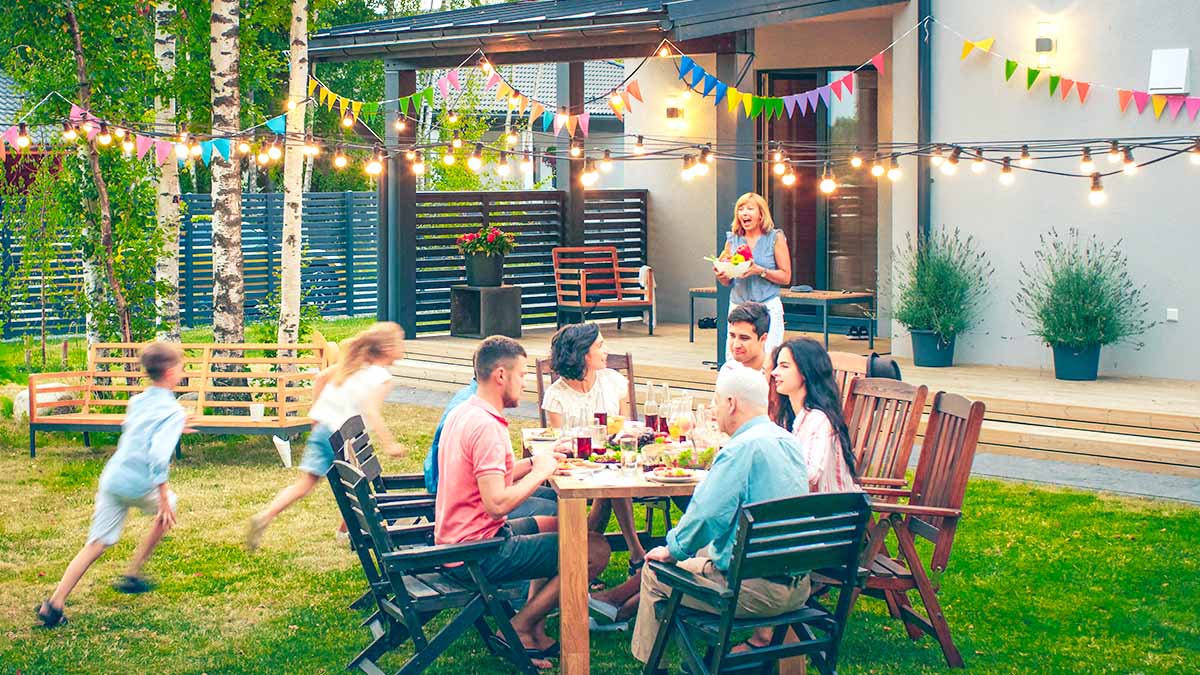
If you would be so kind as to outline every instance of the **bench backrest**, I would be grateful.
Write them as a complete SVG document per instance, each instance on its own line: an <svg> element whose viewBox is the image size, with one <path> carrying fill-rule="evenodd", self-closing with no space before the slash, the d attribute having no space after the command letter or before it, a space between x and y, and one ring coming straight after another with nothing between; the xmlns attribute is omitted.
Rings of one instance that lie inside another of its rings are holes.
<svg viewBox="0 0 1200 675"><path fill-rule="evenodd" d="M592 302L606 299L621 300L623 293L616 247L594 246L592 247L555 247L552 252L557 297L561 301ZM582 297L582 289L586 286L586 298ZM586 272L586 284L584 278Z"/></svg>

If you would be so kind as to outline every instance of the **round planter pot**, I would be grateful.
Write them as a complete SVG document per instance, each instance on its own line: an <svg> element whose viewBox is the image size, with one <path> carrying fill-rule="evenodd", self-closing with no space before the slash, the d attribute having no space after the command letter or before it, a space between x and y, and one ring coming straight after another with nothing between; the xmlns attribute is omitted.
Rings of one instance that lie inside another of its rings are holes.
<svg viewBox="0 0 1200 675"><path fill-rule="evenodd" d="M466 262L466 269L467 285L479 287L497 287L502 285L504 257L499 255L470 254L465 256Z"/></svg>
<svg viewBox="0 0 1200 675"><path fill-rule="evenodd" d="M914 365L921 367L948 367L953 365L953 358L956 336L950 336L948 340L944 339L934 331L926 330L911 330Z"/></svg>
<svg viewBox="0 0 1200 675"><path fill-rule="evenodd" d="M1069 346L1057 345L1052 346L1056 378L1060 380L1079 381L1093 381L1097 379L1101 345L1096 344L1078 349Z"/></svg>

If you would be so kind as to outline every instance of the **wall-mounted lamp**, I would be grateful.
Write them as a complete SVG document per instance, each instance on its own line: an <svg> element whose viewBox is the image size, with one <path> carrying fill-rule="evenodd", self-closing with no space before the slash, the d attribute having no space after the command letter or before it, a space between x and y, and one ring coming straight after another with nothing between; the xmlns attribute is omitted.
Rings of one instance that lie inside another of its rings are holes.
<svg viewBox="0 0 1200 675"><path fill-rule="evenodd" d="M684 117L684 108L676 102L668 102L668 106L666 109L666 116L668 125L671 129L678 130L684 128L685 124Z"/></svg>
<svg viewBox="0 0 1200 675"><path fill-rule="evenodd" d="M1054 59L1057 49L1057 25L1051 22L1044 21L1037 24L1037 36L1035 40L1035 51L1037 55L1038 67L1042 69L1053 69Z"/></svg>

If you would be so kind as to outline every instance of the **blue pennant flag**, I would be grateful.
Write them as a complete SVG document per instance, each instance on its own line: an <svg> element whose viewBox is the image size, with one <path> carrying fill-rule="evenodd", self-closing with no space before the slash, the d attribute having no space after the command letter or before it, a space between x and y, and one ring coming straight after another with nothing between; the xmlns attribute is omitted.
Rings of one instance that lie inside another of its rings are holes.
<svg viewBox="0 0 1200 675"><path fill-rule="evenodd" d="M551 129L555 115L553 111L548 110L543 112L542 116L542 120L543 132Z"/></svg>
<svg viewBox="0 0 1200 675"><path fill-rule="evenodd" d="M286 129L286 114L283 114L266 121L265 126L274 133L280 135L284 134Z"/></svg>
<svg viewBox="0 0 1200 675"><path fill-rule="evenodd" d="M205 165L209 165L210 163L213 151L213 141L204 141L201 143L202 159Z"/></svg>
<svg viewBox="0 0 1200 675"><path fill-rule="evenodd" d="M715 88L714 101L714 105L718 105L725 96L728 88L726 84L717 80Z"/></svg>
<svg viewBox="0 0 1200 675"><path fill-rule="evenodd" d="M697 65L693 69L691 86L694 90L707 75L706 71L701 66Z"/></svg>
<svg viewBox="0 0 1200 675"><path fill-rule="evenodd" d="M685 56L681 56L679 67L679 79L683 79L692 71L696 64L691 57Z"/></svg>
<svg viewBox="0 0 1200 675"><path fill-rule="evenodd" d="M704 79L703 96L708 96L715 87L718 81L716 77L710 74L705 74Z"/></svg>
<svg viewBox="0 0 1200 675"><path fill-rule="evenodd" d="M230 139L224 138L212 139L212 146L223 159L227 161L230 159L231 145Z"/></svg>

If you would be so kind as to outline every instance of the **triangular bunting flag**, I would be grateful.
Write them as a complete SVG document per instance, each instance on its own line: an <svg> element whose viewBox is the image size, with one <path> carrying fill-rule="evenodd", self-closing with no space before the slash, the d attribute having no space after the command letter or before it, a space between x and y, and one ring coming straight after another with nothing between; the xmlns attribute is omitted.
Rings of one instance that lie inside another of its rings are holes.
<svg viewBox="0 0 1200 675"><path fill-rule="evenodd" d="M1151 99L1155 117L1158 120L1161 116L1163 111L1165 110L1167 101L1166 96L1162 95L1152 95Z"/></svg>
<svg viewBox="0 0 1200 675"><path fill-rule="evenodd" d="M703 68L698 65L693 68L692 77L691 88L696 89L704 79L707 73Z"/></svg>
<svg viewBox="0 0 1200 675"><path fill-rule="evenodd" d="M798 111L802 117L807 113L807 93L798 93L793 96L797 103Z"/></svg>
<svg viewBox="0 0 1200 675"><path fill-rule="evenodd" d="M95 124L91 124L86 136L88 140L92 140L95 136L99 134L99 125ZM17 127L14 127L10 130L13 131L14 137L19 133Z"/></svg>
<svg viewBox="0 0 1200 675"><path fill-rule="evenodd" d="M610 98L608 104L613 113L620 121L624 121L624 106L619 105L615 105Z"/></svg>
<svg viewBox="0 0 1200 675"><path fill-rule="evenodd" d="M755 102L761 99L757 95L745 94L742 98L742 104L746 117L752 117L751 112L755 106L761 107L761 102Z"/></svg>
<svg viewBox="0 0 1200 675"><path fill-rule="evenodd" d="M7 152L4 146L4 143L0 143L0 162L4 161L7 157Z"/></svg>
<svg viewBox="0 0 1200 675"><path fill-rule="evenodd" d="M832 82L830 88L835 98L839 101L841 101L842 95L842 83L840 79Z"/></svg>
<svg viewBox="0 0 1200 675"><path fill-rule="evenodd" d="M436 79L436 85L443 99L449 98L449 87L450 85L447 77L443 76Z"/></svg>
<svg viewBox="0 0 1200 675"><path fill-rule="evenodd" d="M523 116L528 109L530 104L530 98L524 95L520 95L520 111Z"/></svg>
<svg viewBox="0 0 1200 675"><path fill-rule="evenodd" d="M571 115L567 118L565 126L568 132L568 137L570 138L575 136L575 131L578 124L578 115Z"/></svg>
<svg viewBox="0 0 1200 675"><path fill-rule="evenodd" d="M325 101L325 104L328 110L332 111L337 102L338 96L332 92L327 92L327 97Z"/></svg>
<svg viewBox="0 0 1200 675"><path fill-rule="evenodd" d="M1171 118L1176 119L1185 102L1186 98L1185 96L1171 96L1167 97L1167 103Z"/></svg>
<svg viewBox="0 0 1200 675"><path fill-rule="evenodd" d="M640 102L644 102L640 90L640 86L637 80L631 80L626 87L626 91Z"/></svg>
<svg viewBox="0 0 1200 675"><path fill-rule="evenodd" d="M156 162L158 166L165 164L170 158L173 151L172 144L167 141L160 141L155 141Z"/></svg>
<svg viewBox="0 0 1200 675"><path fill-rule="evenodd" d="M454 90L460 90L461 86L459 78L459 73L458 69L454 69L449 71L446 76L449 83Z"/></svg>
<svg viewBox="0 0 1200 675"><path fill-rule="evenodd" d="M994 36L983 40L975 41L974 46L982 51L986 52L990 52L995 40Z"/></svg>
<svg viewBox="0 0 1200 675"><path fill-rule="evenodd" d="M716 77L710 74L706 74L704 78L702 94L704 96L708 96L715 87L718 81Z"/></svg>
<svg viewBox="0 0 1200 675"><path fill-rule="evenodd" d="M20 134L19 127L14 125L7 129L2 136L3 140L5 141L14 148L17 148L17 140Z"/></svg>
<svg viewBox="0 0 1200 675"><path fill-rule="evenodd" d="M511 90L507 83L502 82L497 89L495 97L498 101L503 99L507 97Z"/></svg>
<svg viewBox="0 0 1200 675"><path fill-rule="evenodd" d="M352 116L357 119L363 106L363 103L359 101L352 101L351 106Z"/></svg>
<svg viewBox="0 0 1200 675"><path fill-rule="evenodd" d="M206 166L210 164L213 151L213 145L212 141L204 141L200 143L202 152L201 157L203 162Z"/></svg>
<svg viewBox="0 0 1200 675"><path fill-rule="evenodd" d="M819 95L826 108L828 108L830 103L830 86L826 85L817 89Z"/></svg>
<svg viewBox="0 0 1200 675"><path fill-rule="evenodd" d="M693 59L685 55L681 57L679 65L679 79L683 80L686 76L692 72L692 70L695 65Z"/></svg>
<svg viewBox="0 0 1200 675"><path fill-rule="evenodd" d="M849 73L841 79L841 81L845 88L848 95L853 95L854 79L854 73Z"/></svg>
<svg viewBox="0 0 1200 675"><path fill-rule="evenodd" d="M1066 78L1061 78L1061 92L1062 100L1066 101L1074 84L1073 80Z"/></svg>
<svg viewBox="0 0 1200 675"><path fill-rule="evenodd" d="M1186 106L1189 118L1193 121L1196 119L1198 113L1200 113L1200 97L1188 97L1186 101Z"/></svg>
<svg viewBox="0 0 1200 675"><path fill-rule="evenodd" d="M409 106L412 100L412 96L410 94L409 96L401 97L398 101L400 114L406 116L408 115Z"/></svg>
<svg viewBox="0 0 1200 675"><path fill-rule="evenodd" d="M530 111L530 124L532 125L534 121L540 116L545 109L544 106L535 100L531 100Z"/></svg>
<svg viewBox="0 0 1200 675"><path fill-rule="evenodd" d="M324 105L329 95L329 91L323 87L318 87L317 92L317 101L319 105Z"/></svg>
<svg viewBox="0 0 1200 675"><path fill-rule="evenodd" d="M814 89L806 93L806 98L808 105L808 109L814 113L817 111L817 104L820 90Z"/></svg>
<svg viewBox="0 0 1200 675"><path fill-rule="evenodd" d="M311 99L315 90L319 83L314 78L310 78L308 82L308 95Z"/></svg>
<svg viewBox="0 0 1200 675"><path fill-rule="evenodd" d="M552 117L554 134L557 136L560 132L563 125L561 118L556 114L551 114Z"/></svg>
<svg viewBox="0 0 1200 675"><path fill-rule="evenodd" d="M339 111L342 116L345 116L350 103L350 99L339 95L338 99L338 103Z"/></svg>
<svg viewBox="0 0 1200 675"><path fill-rule="evenodd" d="M1134 102L1139 114L1143 113L1150 100L1150 96L1147 92L1135 91L1133 93Z"/></svg>
<svg viewBox="0 0 1200 675"><path fill-rule="evenodd" d="M779 97L776 97L771 100L772 112L777 119L782 119L785 111L785 103L783 98Z"/></svg>
<svg viewBox="0 0 1200 675"><path fill-rule="evenodd" d="M1090 84L1085 82L1076 82L1075 87L1081 104L1085 102L1090 89Z"/></svg>
<svg viewBox="0 0 1200 675"><path fill-rule="evenodd" d="M361 109L363 114L369 116L376 115L379 111L379 102L368 102L363 104Z"/></svg>
<svg viewBox="0 0 1200 675"><path fill-rule="evenodd" d="M1033 85L1039 77L1041 70L1027 67L1027 90L1031 89Z"/></svg>
<svg viewBox="0 0 1200 675"><path fill-rule="evenodd" d="M589 132L590 114L591 113L585 112L578 115L579 127L584 137L587 137Z"/></svg>
<svg viewBox="0 0 1200 675"><path fill-rule="evenodd" d="M218 139L213 139L212 144L213 149L225 160L228 161L231 155L231 141L227 138L220 138Z"/></svg>
<svg viewBox="0 0 1200 675"><path fill-rule="evenodd" d="M1057 75L1051 75L1049 79L1049 92L1050 96L1053 96L1057 90L1061 79L1061 77Z"/></svg>
<svg viewBox="0 0 1200 675"><path fill-rule="evenodd" d="M542 130L545 131L549 130L553 124L555 117L555 113L549 110L545 110L542 114Z"/></svg>
<svg viewBox="0 0 1200 675"><path fill-rule="evenodd" d="M974 49L975 47L975 42L968 40L964 40L963 43L961 52L960 61L965 60Z"/></svg>
<svg viewBox="0 0 1200 675"><path fill-rule="evenodd" d="M785 96L783 100L786 113L789 118L793 116L797 101L794 96Z"/></svg>
<svg viewBox="0 0 1200 675"><path fill-rule="evenodd" d="M728 86L718 80L715 88L714 97L714 105L719 105L720 101L724 98L727 92Z"/></svg>
<svg viewBox="0 0 1200 675"><path fill-rule="evenodd" d="M275 134L284 134L286 129L286 114L280 115L270 119L265 122L265 126Z"/></svg>
<svg viewBox="0 0 1200 675"><path fill-rule="evenodd" d="M870 61L880 75L884 75L884 64L885 60L883 51L870 58L872 59Z"/></svg>
<svg viewBox="0 0 1200 675"><path fill-rule="evenodd" d="M84 109L77 105L73 104L72 103L69 116L71 120L76 121L83 119L85 113Z"/></svg>
<svg viewBox="0 0 1200 675"><path fill-rule="evenodd" d="M740 91L735 87L728 87L727 92L727 97L726 99L728 111L732 113L737 111L737 109L741 101L742 95Z"/></svg>
<svg viewBox="0 0 1200 675"><path fill-rule="evenodd" d="M1125 112L1132 100L1133 92L1130 90L1118 90L1118 99L1120 111Z"/></svg>
<svg viewBox="0 0 1200 675"><path fill-rule="evenodd" d="M435 106L434 92L433 87L429 86L424 89L420 94L420 98L423 98L431 109Z"/></svg>
<svg viewBox="0 0 1200 675"><path fill-rule="evenodd" d="M491 75L488 79L485 84L485 90L491 88L501 81L501 75L497 72L493 71Z"/></svg>
<svg viewBox="0 0 1200 675"><path fill-rule="evenodd" d="M1009 81L1017 69L1019 65L1019 63L1010 59L1005 59L1005 80Z"/></svg>
<svg viewBox="0 0 1200 675"><path fill-rule="evenodd" d="M154 146L154 139L140 135L135 135L135 143L136 155L138 159L142 159L150 148Z"/></svg>

